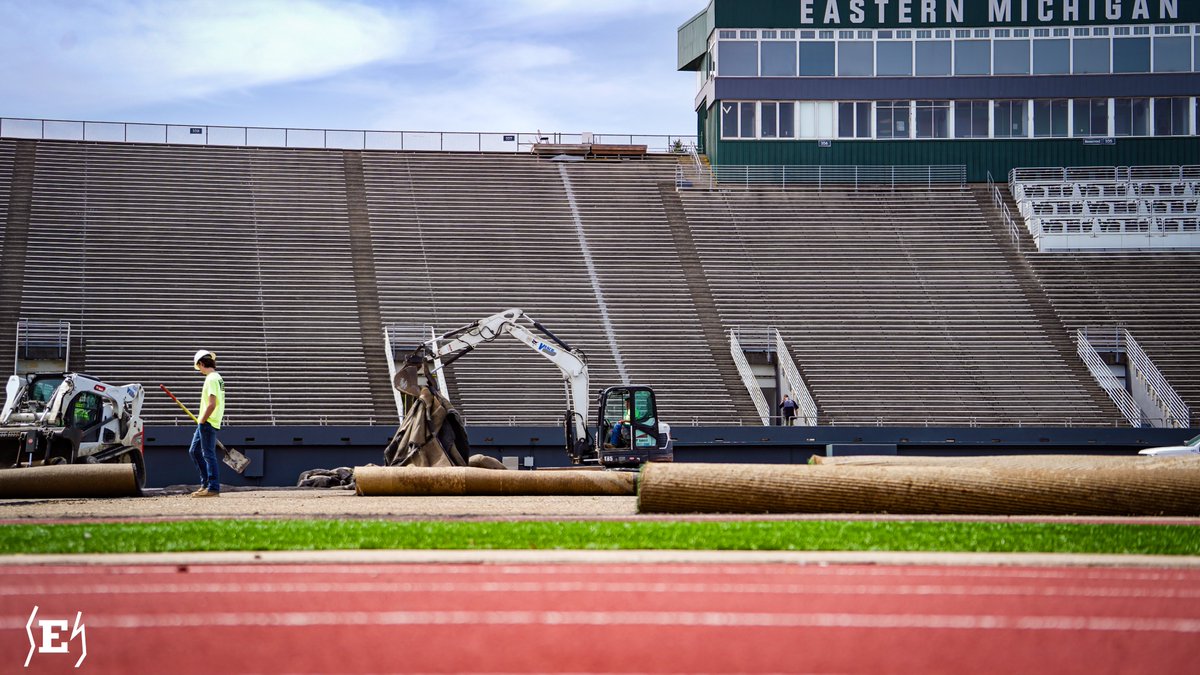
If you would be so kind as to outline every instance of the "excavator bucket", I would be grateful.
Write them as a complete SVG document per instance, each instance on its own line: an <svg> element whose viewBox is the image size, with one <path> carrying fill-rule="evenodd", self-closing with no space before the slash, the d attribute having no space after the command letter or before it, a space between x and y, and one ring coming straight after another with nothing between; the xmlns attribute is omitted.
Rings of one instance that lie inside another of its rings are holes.
<svg viewBox="0 0 1200 675"><path fill-rule="evenodd" d="M398 370L393 379L393 387L401 393L414 398L419 397L421 393L419 378L423 370L423 360L418 353L413 353L406 358L404 366Z"/></svg>

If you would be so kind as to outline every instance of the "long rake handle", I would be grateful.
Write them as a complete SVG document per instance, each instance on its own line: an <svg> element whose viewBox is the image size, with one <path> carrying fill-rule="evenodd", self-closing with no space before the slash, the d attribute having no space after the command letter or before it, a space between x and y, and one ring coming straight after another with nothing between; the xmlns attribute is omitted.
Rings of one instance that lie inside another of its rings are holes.
<svg viewBox="0 0 1200 675"><path fill-rule="evenodd" d="M181 402L166 386L161 384L159 385L163 392L173 400L193 421L199 424L199 421L186 405Z"/></svg>

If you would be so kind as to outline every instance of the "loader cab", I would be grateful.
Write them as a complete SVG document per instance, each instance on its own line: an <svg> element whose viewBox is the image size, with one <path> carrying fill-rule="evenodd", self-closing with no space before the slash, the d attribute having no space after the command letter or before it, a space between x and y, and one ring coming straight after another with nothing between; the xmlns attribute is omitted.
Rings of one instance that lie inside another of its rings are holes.
<svg viewBox="0 0 1200 675"><path fill-rule="evenodd" d="M42 374L33 376L28 385L28 392L27 396L29 401L39 404L40 409L44 409L50 402L56 391L65 379L65 375L59 374Z"/></svg>
<svg viewBox="0 0 1200 675"><path fill-rule="evenodd" d="M661 433L654 390L643 386L609 387L600 393L597 415L599 426L596 438L600 463L605 466L637 466L648 461L671 461L672 457L669 434Z"/></svg>

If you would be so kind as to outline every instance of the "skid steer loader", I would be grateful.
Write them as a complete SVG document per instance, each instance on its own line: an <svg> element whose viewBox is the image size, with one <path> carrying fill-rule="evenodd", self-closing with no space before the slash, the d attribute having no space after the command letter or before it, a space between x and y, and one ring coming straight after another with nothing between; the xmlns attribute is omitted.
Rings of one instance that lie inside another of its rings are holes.
<svg viewBox="0 0 1200 675"><path fill-rule="evenodd" d="M76 373L39 373L10 376L6 388L6 400L0 416L0 470L73 464L122 463L133 464L138 489L144 487L146 478L143 423L140 414L144 396L143 387L137 383L120 386L107 384L87 375Z"/></svg>

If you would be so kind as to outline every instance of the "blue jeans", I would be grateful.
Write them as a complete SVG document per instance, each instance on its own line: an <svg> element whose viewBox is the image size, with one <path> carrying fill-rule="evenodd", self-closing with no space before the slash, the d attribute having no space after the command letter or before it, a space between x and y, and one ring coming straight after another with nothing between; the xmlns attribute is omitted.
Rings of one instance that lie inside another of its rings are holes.
<svg viewBox="0 0 1200 675"><path fill-rule="evenodd" d="M220 485L218 471L218 462L216 456L216 430L206 422L197 426L190 448L189 453L200 473L201 487L213 492L220 492Z"/></svg>

